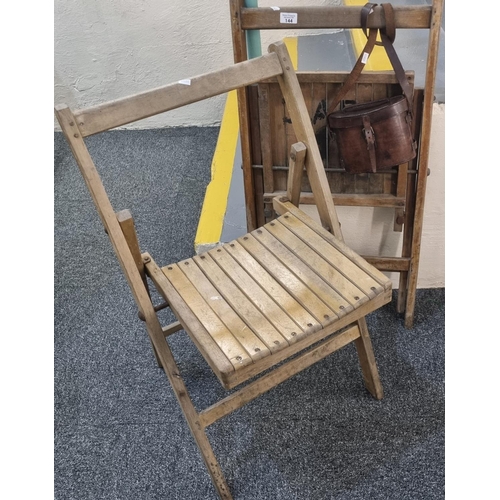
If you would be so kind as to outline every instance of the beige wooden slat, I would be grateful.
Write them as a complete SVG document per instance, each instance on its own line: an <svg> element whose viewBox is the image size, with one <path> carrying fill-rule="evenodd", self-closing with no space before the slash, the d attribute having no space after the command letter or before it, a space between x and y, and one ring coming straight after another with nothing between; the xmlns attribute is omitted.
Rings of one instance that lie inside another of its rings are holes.
<svg viewBox="0 0 500 500"><path fill-rule="evenodd" d="M326 241L309 227L291 214L286 214L280 218L280 223L295 234L301 240L311 247L333 266L349 280L355 284L355 289L360 290L369 297L373 297L384 289L382 285L375 280L355 263L345 255Z"/></svg>
<svg viewBox="0 0 500 500"><path fill-rule="evenodd" d="M216 71L192 77L181 82L168 85L85 109L76 111L75 115L82 134L84 137L139 120L217 95L222 94L234 89L253 84L265 78L282 74L282 69L275 54L267 54L261 57L247 61Z"/></svg>
<svg viewBox="0 0 500 500"><path fill-rule="evenodd" d="M355 307L369 300L368 295L363 292L358 286L345 276L345 272L340 270L329 262L328 256L321 251L316 250L315 245L311 242L310 246L301 239L292 231L282 223L281 218L276 220L274 225L266 225L266 229L300 259L333 288L348 302ZM320 243L329 248L330 252L335 252L323 239ZM356 268L358 274L363 271Z"/></svg>
<svg viewBox="0 0 500 500"><path fill-rule="evenodd" d="M237 369L252 362L251 358L243 347L235 338L220 319L207 304L205 300L179 268L178 264L174 264L162 268L163 273L190 309L198 319L233 365Z"/></svg>
<svg viewBox="0 0 500 500"><path fill-rule="evenodd" d="M236 241L234 241L223 247L250 275L258 276L259 285L285 309L294 319L299 324L300 328L308 333L321 329L322 324L310 313L262 266L253 257L249 252ZM322 311L317 311L318 315L322 318ZM297 335L302 335L298 331Z"/></svg>
<svg viewBox="0 0 500 500"><path fill-rule="evenodd" d="M313 192L320 219L324 227L333 232L337 237L342 238L342 233L331 195L330 187L326 175L309 114L304 102L301 89L293 69L287 49L283 42L278 42L269 46L269 52L274 52L279 55L279 59L283 69L283 74L277 77L285 100L287 109L293 124L298 142L303 142L307 149L305 164L309 181Z"/></svg>
<svg viewBox="0 0 500 500"><path fill-rule="evenodd" d="M354 309L352 305L347 301L335 290L313 271L310 267L297 257L277 239L266 230L264 226L260 231L258 230L253 234L256 239L271 252L293 273L314 292L317 297L334 311L338 317L341 317Z"/></svg>
<svg viewBox="0 0 500 500"><path fill-rule="evenodd" d="M304 171L304 163L307 150L306 146L300 142L291 146L290 158L287 185L287 196L294 205L299 206L302 179Z"/></svg>
<svg viewBox="0 0 500 500"><path fill-rule="evenodd" d="M279 351L289 345L287 341L266 317L262 313L239 289L222 270L209 255L204 254L193 259L213 285L251 330L258 336L271 352Z"/></svg>
<svg viewBox="0 0 500 500"><path fill-rule="evenodd" d="M259 110L259 121L261 136L261 150L262 154L263 176L264 191L274 191L274 184L272 167L273 163L272 159L271 142L271 122L269 104L269 85L262 84L258 86L259 90L258 102Z"/></svg>
<svg viewBox="0 0 500 500"><path fill-rule="evenodd" d="M190 265L188 260L179 262L179 267L194 286L205 299L206 302L218 316L232 334L245 349L254 362L255 361L271 353L266 346L246 325L222 296L218 292L200 269L195 265ZM188 265L184 264L188 261Z"/></svg>
<svg viewBox="0 0 500 500"><path fill-rule="evenodd" d="M337 316L333 310L329 307L306 285L296 276L271 252L250 235L246 235L237 240L240 245L272 275L274 279L278 282L308 311L324 326L329 324L331 318Z"/></svg>
<svg viewBox="0 0 500 500"><path fill-rule="evenodd" d="M153 283L164 299L168 301L173 312L185 330L220 380L222 384L228 384L228 374L235 372L234 367L227 357L220 348L188 306L171 283L166 277L164 273L150 257L148 253L142 254L150 258L145 265L148 272L148 276L152 279Z"/></svg>
<svg viewBox="0 0 500 500"><path fill-rule="evenodd" d="M295 6L291 7L282 7L281 12L297 13L297 23L293 25L293 29L302 29L306 28L319 29L346 28L361 28L360 14L361 6ZM280 12L268 8L242 8L241 13L241 26L243 30L290 29L290 24L280 22ZM416 6L394 6L396 28L429 28L431 20L431 6L414 5ZM381 28L386 26L381 6L375 8L373 13L368 20L368 28Z"/></svg>
<svg viewBox="0 0 500 500"><path fill-rule="evenodd" d="M349 258L353 262L355 263L375 280L387 291L392 287L392 283L384 274L379 271L341 241L323 228L315 221L301 210L296 207L288 201L283 201L276 197L273 201L274 209L280 214L288 212L312 229L324 239Z"/></svg>
<svg viewBox="0 0 500 500"><path fill-rule="evenodd" d="M288 313L276 303L274 299L266 293L264 289L258 284L259 275L250 276L223 248L217 248L208 253L221 268L225 272L244 294L264 315L268 320L287 340L290 344L296 342L302 333L300 327Z"/></svg>

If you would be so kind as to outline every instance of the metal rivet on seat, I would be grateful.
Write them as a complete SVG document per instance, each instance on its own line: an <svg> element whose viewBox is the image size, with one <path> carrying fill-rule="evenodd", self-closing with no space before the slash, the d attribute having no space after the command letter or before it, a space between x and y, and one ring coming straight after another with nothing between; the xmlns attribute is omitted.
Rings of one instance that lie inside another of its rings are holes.
<svg viewBox="0 0 500 500"><path fill-rule="evenodd" d="M234 247L234 243L232 243L231 242L230 247Z"/></svg>
<svg viewBox="0 0 500 500"><path fill-rule="evenodd" d="M259 349L258 347L253 350L256 352L260 352L260 347Z"/></svg>
<svg viewBox="0 0 500 500"><path fill-rule="evenodd" d="M329 315L327 314L325 314L324 317L324 319L329 319Z"/></svg>
<svg viewBox="0 0 500 500"><path fill-rule="evenodd" d="M291 332L291 336L296 336L296 332Z"/></svg>
<svg viewBox="0 0 500 500"><path fill-rule="evenodd" d="M242 239L247 240L248 240L248 237L246 236Z"/></svg>
<svg viewBox="0 0 500 500"><path fill-rule="evenodd" d="M312 323L308 323L307 325L308 327L312 327L314 325Z"/></svg>
<svg viewBox="0 0 500 500"><path fill-rule="evenodd" d="M356 299L356 301L360 299L359 296L355 296L354 299L355 301Z"/></svg>
<svg viewBox="0 0 500 500"><path fill-rule="evenodd" d="M242 359L242 357L241 356L237 356L236 359L237 361L241 361Z"/></svg>
<svg viewBox="0 0 500 500"><path fill-rule="evenodd" d="M273 226L276 224L273 222L271 222L270 225Z"/></svg>
<svg viewBox="0 0 500 500"><path fill-rule="evenodd" d="M187 261L183 264L188 265L189 265L189 262Z"/></svg>
<svg viewBox="0 0 500 500"><path fill-rule="evenodd" d="M372 285L371 290L376 291L376 287L374 285L373 287Z"/></svg>
<svg viewBox="0 0 500 500"><path fill-rule="evenodd" d="M344 309L345 307L342 305L339 306L340 309Z"/></svg>
<svg viewBox="0 0 500 500"><path fill-rule="evenodd" d="M274 344L279 345L280 343L277 339L276 341L275 339Z"/></svg>

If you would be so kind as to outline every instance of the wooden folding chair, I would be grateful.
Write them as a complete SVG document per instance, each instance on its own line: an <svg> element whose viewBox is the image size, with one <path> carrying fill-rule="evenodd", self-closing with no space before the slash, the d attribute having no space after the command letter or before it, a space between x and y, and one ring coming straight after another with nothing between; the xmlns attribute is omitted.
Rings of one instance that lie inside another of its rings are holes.
<svg viewBox="0 0 500 500"><path fill-rule="evenodd" d="M355 342L366 388L377 399L384 397L364 316L391 301L391 282L379 271L345 245L305 103L285 45L280 42L270 46L267 55L190 79L190 85L176 83L94 107L73 112L66 105L56 106L56 115L87 185L129 284L148 332L157 360L167 375L220 498L232 498L220 467L205 433L205 428L302 370L351 342ZM162 267L146 252L141 253L132 218L127 210L115 214L84 141L86 137L272 77L278 78L299 142L292 147L291 170L287 196L274 199L274 208L280 216L273 221L235 240L189 259ZM166 338L182 328L186 331L225 388L230 389L256 378L203 412L195 410ZM310 218L298 208L301 175L304 165L313 189L321 224ZM162 328L156 312L161 306L153 306L148 288L151 280L179 321Z"/></svg>

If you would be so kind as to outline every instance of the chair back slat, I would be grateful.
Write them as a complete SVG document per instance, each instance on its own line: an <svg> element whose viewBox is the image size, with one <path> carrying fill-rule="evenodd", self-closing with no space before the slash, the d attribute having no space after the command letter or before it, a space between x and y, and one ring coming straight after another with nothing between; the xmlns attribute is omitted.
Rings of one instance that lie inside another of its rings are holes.
<svg viewBox="0 0 500 500"><path fill-rule="evenodd" d="M256 59L245 61L223 69L197 76L168 85L89 108L78 110L74 113L82 136L85 137L146 118L242 87L256 83L266 78L272 78L282 73L282 69L276 54L272 53Z"/></svg>

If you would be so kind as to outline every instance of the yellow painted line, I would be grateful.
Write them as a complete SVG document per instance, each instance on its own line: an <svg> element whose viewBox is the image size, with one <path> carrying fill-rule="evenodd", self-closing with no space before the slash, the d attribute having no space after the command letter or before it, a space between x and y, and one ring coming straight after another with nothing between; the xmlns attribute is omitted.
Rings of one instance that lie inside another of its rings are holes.
<svg viewBox="0 0 500 500"><path fill-rule="evenodd" d="M230 91L227 97L219 134L211 166L211 181L207 187L195 238L195 252L202 251L220 242L229 193L239 132L237 97L236 91ZM291 37L284 40L290 55L293 66L297 70L298 58L298 37Z"/></svg>
<svg viewBox="0 0 500 500"><path fill-rule="evenodd" d="M284 42L286 46L289 53L292 64L293 64L294 70L297 70L298 66L298 37L288 37L284 39Z"/></svg>
<svg viewBox="0 0 500 500"><path fill-rule="evenodd" d="M197 252L200 245L208 245L218 243L221 235L231 180L239 129L237 102L237 94L235 90L228 93L220 130L211 166L211 181L207 188L195 239L195 249Z"/></svg>
<svg viewBox="0 0 500 500"><path fill-rule="evenodd" d="M392 66L383 47L379 46L375 46L363 70L372 71L378 71L393 70ZM360 55L367 41L366 37L361 29L352 29L351 34L356 55L356 59ZM345 5L350 6L362 6L366 4L366 0L344 0ZM377 38L380 42L380 37Z"/></svg>

